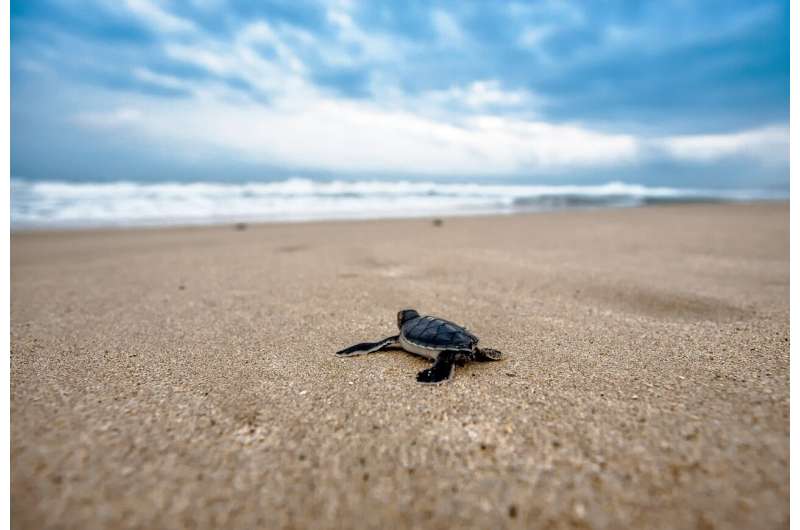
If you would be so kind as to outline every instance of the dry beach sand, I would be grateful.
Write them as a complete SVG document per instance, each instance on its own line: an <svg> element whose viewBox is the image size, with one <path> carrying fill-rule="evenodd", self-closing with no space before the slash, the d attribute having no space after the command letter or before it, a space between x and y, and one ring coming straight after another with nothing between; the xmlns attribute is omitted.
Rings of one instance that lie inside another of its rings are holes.
<svg viewBox="0 0 800 530"><path fill-rule="evenodd" d="M19 233L11 237L11 452L12 526L18 529L75 528L783 528L788 526L789 207L783 204L673 206L445 220L439 228L429 220L316 223L146 230ZM340 360L331 354L338 348L394 334L396 310L409 306L469 325L485 345L506 351L507 361L457 368L455 381L435 388L416 384L414 377L426 361L397 351Z"/></svg>

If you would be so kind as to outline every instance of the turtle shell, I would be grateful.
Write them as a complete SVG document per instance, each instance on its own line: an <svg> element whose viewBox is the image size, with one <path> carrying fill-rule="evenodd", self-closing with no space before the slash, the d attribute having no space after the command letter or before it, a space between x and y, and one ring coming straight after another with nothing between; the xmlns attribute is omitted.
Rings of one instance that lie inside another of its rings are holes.
<svg viewBox="0 0 800 530"><path fill-rule="evenodd" d="M423 316L405 322L401 330L401 334L407 341L426 348L437 349L471 350L478 341L478 338L463 327L446 320L430 316Z"/></svg>

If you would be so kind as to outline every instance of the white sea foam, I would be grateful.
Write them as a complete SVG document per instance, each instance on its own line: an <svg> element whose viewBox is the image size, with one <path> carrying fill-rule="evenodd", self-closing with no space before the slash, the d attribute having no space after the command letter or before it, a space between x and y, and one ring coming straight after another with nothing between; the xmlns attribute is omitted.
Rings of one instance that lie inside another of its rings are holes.
<svg viewBox="0 0 800 530"><path fill-rule="evenodd" d="M172 182L152 183L117 182L73 183L68 182L11 180L11 221L14 228L192 224L240 221L277 221L396 217L498 213L575 207L634 206L656 202L714 200L786 199L786 194L748 191L715 191L653 187L615 182L594 186L555 186L439 183L406 181L316 181L299 177L281 181L237 183Z"/></svg>

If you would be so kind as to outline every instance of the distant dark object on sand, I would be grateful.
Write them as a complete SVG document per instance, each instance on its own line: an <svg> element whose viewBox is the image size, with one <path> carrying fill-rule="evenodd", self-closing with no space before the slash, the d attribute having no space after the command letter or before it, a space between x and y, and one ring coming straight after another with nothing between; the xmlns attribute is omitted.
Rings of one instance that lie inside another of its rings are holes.
<svg viewBox="0 0 800 530"><path fill-rule="evenodd" d="M247 224L243 222L239 222L234 225L235 230L238 231L243 231L247 229L248 227L248 225Z"/></svg>
<svg viewBox="0 0 800 530"><path fill-rule="evenodd" d="M441 227L442 226L444 221L443 220L439 218L435 218L432 222L434 226L439 227Z"/></svg>

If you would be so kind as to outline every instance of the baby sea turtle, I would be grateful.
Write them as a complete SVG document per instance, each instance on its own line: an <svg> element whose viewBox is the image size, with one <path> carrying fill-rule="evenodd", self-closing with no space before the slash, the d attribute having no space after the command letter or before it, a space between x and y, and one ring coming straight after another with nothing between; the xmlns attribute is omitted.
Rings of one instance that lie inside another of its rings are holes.
<svg viewBox="0 0 800 530"><path fill-rule="evenodd" d="M446 382L452 378L455 364L463 365L466 361L475 361L482 362L500 360L504 355L497 350L477 347L479 339L465 328L449 321L431 316L422 316L412 309L398 311L397 320L400 334L372 343L361 343L336 352L336 356L347 357L370 353L395 347L399 347L408 352L434 361L433 366L417 373L417 381L426 384L436 384Z"/></svg>

